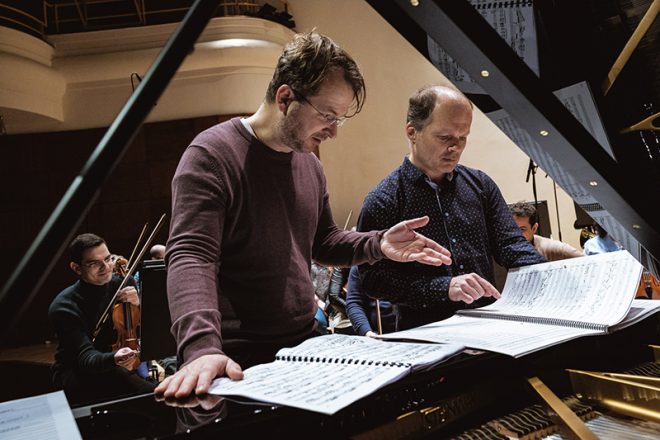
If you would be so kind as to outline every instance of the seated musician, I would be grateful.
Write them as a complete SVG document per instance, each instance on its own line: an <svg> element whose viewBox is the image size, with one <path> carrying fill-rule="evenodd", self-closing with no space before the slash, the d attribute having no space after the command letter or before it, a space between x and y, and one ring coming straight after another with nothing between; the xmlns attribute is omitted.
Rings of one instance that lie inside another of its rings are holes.
<svg viewBox="0 0 660 440"><path fill-rule="evenodd" d="M215 377L226 376L236 380L242 378L242 368L274 360L278 348L295 345L318 334L315 317L317 309L309 269L312 258L322 264L343 266L389 258L404 262L416 261L436 265L450 263L449 252L413 230L426 224L427 218L411 219L386 230L361 233L341 230L333 220L322 167L313 152L324 140L338 136L338 126L361 109L365 90L362 75L353 59L330 39L315 32L298 35L285 47L263 101L255 114L245 118L235 118L210 128L196 137L183 154L172 182L172 216L166 254L168 299L181 369L157 386L156 393L167 398L182 398L193 393L204 395Z"/></svg>
<svg viewBox="0 0 660 440"><path fill-rule="evenodd" d="M318 324L321 333L325 334L327 332L328 322L328 317L326 311L328 304L328 291L332 269L312 261L310 274L315 293L315 300L317 307L315 318Z"/></svg>
<svg viewBox="0 0 660 440"><path fill-rule="evenodd" d="M553 261L584 256L582 252L567 244L560 241L537 235L536 232L539 226L538 219L538 215L536 209L532 204L524 202L517 202L510 207L514 220L519 227L523 235L547 261Z"/></svg>
<svg viewBox="0 0 660 440"><path fill-rule="evenodd" d="M161 244L156 244L151 247L150 251L150 255L151 259L156 260L160 260L164 259L165 255L166 248L165 245Z"/></svg>
<svg viewBox="0 0 660 440"><path fill-rule="evenodd" d="M370 297L388 300L398 305L400 330L447 318L460 308L481 306L501 296L492 284L494 276L491 258L506 268L510 268L544 262L545 260L521 234L496 184L484 172L457 164L466 145L472 120L473 105L459 90L443 86L425 86L410 97L405 131L409 141L410 155L404 159L403 164L378 184L366 197L358 223L358 231L387 228L402 220L428 215L431 221L419 231L450 250L452 257L451 266L427 267L414 263L405 266L393 261L381 261L371 265L359 265L359 271L363 290Z"/></svg>
<svg viewBox="0 0 660 440"><path fill-rule="evenodd" d="M372 337L377 335L379 331L383 333L389 333L397 330L397 315L396 306L385 300L378 302L368 297L361 289L361 283L357 266L353 266L350 270L349 274L346 299L346 312L352 325L354 330L358 335ZM376 307L380 307L380 314L378 311Z"/></svg>
<svg viewBox="0 0 660 440"><path fill-rule="evenodd" d="M593 255L617 251L624 249L617 241L613 239L605 229L599 225L595 224L597 235L594 236L586 241L584 245L584 251L585 255Z"/></svg>
<svg viewBox="0 0 660 440"><path fill-rule="evenodd" d="M76 237L70 244L70 267L79 277L78 281L58 294L51 304L49 310L49 318L59 343L52 369L54 386L64 390L70 404L80 403L127 394L152 391L156 386L128 369L137 363L138 352L128 347L122 347L113 352L112 347L114 340L112 315L106 320L96 338L92 337L96 326L123 279L113 273L115 258L109 251L104 240L95 234L85 233ZM132 281L118 292L116 300L139 306L138 293Z"/></svg>

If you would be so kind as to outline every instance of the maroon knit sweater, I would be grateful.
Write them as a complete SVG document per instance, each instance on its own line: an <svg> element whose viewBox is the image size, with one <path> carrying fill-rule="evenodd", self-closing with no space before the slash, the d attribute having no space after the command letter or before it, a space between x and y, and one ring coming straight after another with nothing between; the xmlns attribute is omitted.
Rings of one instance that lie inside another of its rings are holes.
<svg viewBox="0 0 660 440"><path fill-rule="evenodd" d="M316 307L310 273L311 258L323 264L345 266L382 259L380 244L381 232L360 233L343 231L334 223L330 209L325 179L320 162L313 154L275 152L253 137L242 125L238 117L206 130L197 136L183 154L172 183L172 215L166 258L168 266L167 286L173 334L177 342L179 358L185 363L207 354L217 354L253 343L270 343L283 346L300 339L313 330Z"/></svg>

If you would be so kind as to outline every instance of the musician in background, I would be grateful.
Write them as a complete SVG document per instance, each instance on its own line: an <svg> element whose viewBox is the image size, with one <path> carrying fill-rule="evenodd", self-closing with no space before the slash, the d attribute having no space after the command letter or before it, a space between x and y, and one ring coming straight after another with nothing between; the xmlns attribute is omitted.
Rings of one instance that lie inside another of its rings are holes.
<svg viewBox="0 0 660 440"><path fill-rule="evenodd" d="M126 346L112 352L113 337L111 316L105 323L93 342L93 335L96 325L123 280L112 272L116 257L110 253L104 240L95 234L85 233L76 237L69 246L70 258L69 266L79 277L78 281L58 294L49 307L49 319L58 339L58 346L52 371L54 385L59 389L63 389L70 403L80 403L133 393L153 391L155 385L125 368L133 363L138 353ZM140 302L136 287L132 284L123 288L117 295L117 301L126 302L138 306Z"/></svg>
<svg viewBox="0 0 660 440"><path fill-rule="evenodd" d="M160 260L164 259L165 255L166 249L165 245L160 244L156 244L151 247L150 252L150 257L154 260Z"/></svg>
<svg viewBox="0 0 660 440"><path fill-rule="evenodd" d="M321 334L327 333L328 323L328 317L326 311L328 304L328 291L332 269L326 267L312 261L310 274L315 293L315 300L317 307L315 318L318 324L318 328Z"/></svg>
<svg viewBox="0 0 660 440"><path fill-rule="evenodd" d="M213 378L224 375L236 380L242 378L242 367L273 361L277 349L295 345L315 335L317 305L310 276L310 260L331 266L373 262L385 258L439 265L451 262L447 251L414 231L428 222L427 218L410 219L387 230L360 233L341 230L333 221L322 166L313 153L323 141L337 136L339 126L361 110L365 95L364 81L357 65L346 52L325 36L313 32L298 35L284 48L263 101L256 113L246 118L235 118L210 128L196 137L183 154L172 182L172 218L166 254L168 297L178 356L182 367L158 386L156 392L167 398L207 393Z"/></svg>
<svg viewBox="0 0 660 440"><path fill-rule="evenodd" d="M350 270L348 280L346 300L346 312L354 330L358 335L372 337L377 336L379 332L386 333L397 331L397 322L398 318L397 307L386 300L377 301L370 298L361 290L361 283L357 266L353 266ZM381 307L379 315L377 307Z"/></svg>
<svg viewBox="0 0 660 440"><path fill-rule="evenodd" d="M524 202L517 202L510 207L512 215L522 234L546 260L553 261L584 256L582 252L565 243L535 234L539 227L537 210L532 204Z"/></svg>
<svg viewBox="0 0 660 440"><path fill-rule="evenodd" d="M430 222L418 231L449 249L452 255L452 265L438 267L424 266L413 263L405 266L393 261L381 261L371 265L360 265L359 272L363 291L370 297L389 300L398 306L400 330L447 318L460 308L481 306L501 296L492 284L494 276L491 258L506 268L510 268L544 262L546 261L521 234L496 184L484 172L457 164L466 146L472 120L473 105L459 90L443 86L425 86L412 95L409 102L405 132L409 142L410 155L404 158L403 164L377 185L366 197L358 223L359 231L387 228L402 220L428 214Z"/></svg>
<svg viewBox="0 0 660 440"><path fill-rule="evenodd" d="M624 249L617 241L612 238L604 228L597 224L595 224L597 235L587 240L584 245L584 251L585 255L592 255L618 251Z"/></svg>

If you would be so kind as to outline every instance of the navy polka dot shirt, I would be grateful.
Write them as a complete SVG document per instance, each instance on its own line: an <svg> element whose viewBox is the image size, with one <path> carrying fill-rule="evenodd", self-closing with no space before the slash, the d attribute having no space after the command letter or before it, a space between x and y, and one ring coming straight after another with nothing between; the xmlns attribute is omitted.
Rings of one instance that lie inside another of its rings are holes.
<svg viewBox="0 0 660 440"><path fill-rule="evenodd" d="M431 218L429 223L416 231L434 240L452 252L452 266L430 266L417 263L400 263L385 259L372 265L364 264L359 267L362 288L369 296L388 300L430 315L421 321L431 322L448 317L458 308L464 307L464 303L453 303L448 298L448 286L453 276L474 272L493 283L494 276L491 258L507 269L546 261L521 234L495 182L482 171L458 165L454 172L439 185L435 184L406 157L401 165L376 186L366 197L358 223L358 231L380 230L386 229L401 221L427 215ZM485 305L477 301L473 306Z"/></svg>

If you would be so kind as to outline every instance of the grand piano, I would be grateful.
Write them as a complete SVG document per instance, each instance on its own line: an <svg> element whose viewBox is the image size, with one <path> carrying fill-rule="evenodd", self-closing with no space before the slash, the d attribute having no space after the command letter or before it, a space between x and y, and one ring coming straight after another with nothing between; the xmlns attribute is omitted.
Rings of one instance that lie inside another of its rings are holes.
<svg viewBox="0 0 660 440"><path fill-rule="evenodd" d="M657 277L660 252L660 225L654 213L660 191L660 148L652 120L646 130L621 131L649 118L648 102L660 102L657 65L632 57L631 65L604 89L609 67L616 57L609 48L596 50L596 44L622 38L623 27L612 24L612 10L623 11L615 2L535 2L533 11L538 27L539 73L529 68L467 0L367 0L370 4L421 53L433 61L428 48L435 43L448 53L483 90L470 96L484 112L505 110L529 141L520 147L575 199L577 204L599 222ZM581 338L516 359L494 353L467 351L430 371L408 377L386 387L329 417L286 407L208 399L171 403L157 402L152 395L128 396L109 402L97 402L72 409L83 438L217 438L223 436L267 435L273 437L393 438L496 438L512 434L493 433L482 428L493 420L504 420L543 402L529 385L528 378L538 378L556 395L568 402L576 398L566 368L660 377L660 372L651 345L660 343L660 316L656 314L640 323L609 335ZM611 151L606 150L557 98L552 92L575 81L585 82L590 91L611 144ZM37 255L22 265L28 267L62 246L43 238L30 249ZM547 433L564 426L552 416L539 416L549 421L538 429ZM9 290L22 284L20 272L10 281ZM530 2L474 2L510 5ZM66 236L58 222L52 221L60 236ZM600 26L604 22L611 23L610 34ZM648 86L642 94L636 84L640 83ZM625 425L623 432L630 433L633 425ZM5 297L11 305L11 292L6 291Z"/></svg>

